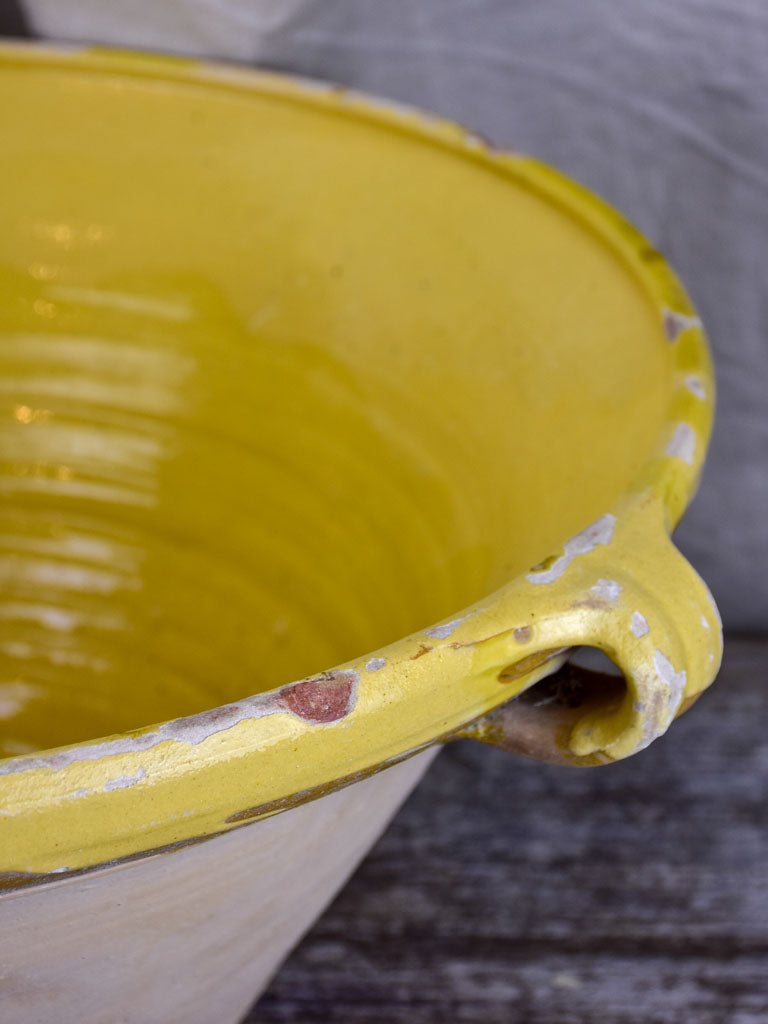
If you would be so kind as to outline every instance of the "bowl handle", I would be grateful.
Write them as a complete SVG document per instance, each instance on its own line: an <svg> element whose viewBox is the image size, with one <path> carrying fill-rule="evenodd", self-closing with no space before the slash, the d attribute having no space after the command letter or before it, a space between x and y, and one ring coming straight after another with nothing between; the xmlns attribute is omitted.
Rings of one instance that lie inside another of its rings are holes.
<svg viewBox="0 0 768 1024"><path fill-rule="evenodd" d="M481 741L550 762L589 765L618 759L645 748L715 679L722 655L722 632L719 614L707 586L674 545L669 536L663 502L649 495L601 517L565 545L564 550L530 571L526 577L530 624L513 630L520 657L501 669L498 678L516 687L514 697L452 735ZM574 646L598 647L619 667L624 677L583 669L566 661ZM491 644L477 668L487 671L495 656ZM508 641L496 651L497 662L502 650L510 657ZM531 600L531 586L546 600ZM511 603L519 607L519 592Z"/></svg>

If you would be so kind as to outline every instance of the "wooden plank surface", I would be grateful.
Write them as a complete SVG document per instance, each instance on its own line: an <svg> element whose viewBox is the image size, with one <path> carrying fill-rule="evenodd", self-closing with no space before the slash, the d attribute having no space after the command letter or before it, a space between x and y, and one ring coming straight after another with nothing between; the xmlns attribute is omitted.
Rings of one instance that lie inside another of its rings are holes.
<svg viewBox="0 0 768 1024"><path fill-rule="evenodd" d="M674 728L674 733L627 762L601 769L561 769L523 761L468 741L447 748L353 879L286 964L247 1019L248 1024L339 1022L346 1024L594 1024L767 1024L768 1006L768 641L731 639L720 681Z"/></svg>

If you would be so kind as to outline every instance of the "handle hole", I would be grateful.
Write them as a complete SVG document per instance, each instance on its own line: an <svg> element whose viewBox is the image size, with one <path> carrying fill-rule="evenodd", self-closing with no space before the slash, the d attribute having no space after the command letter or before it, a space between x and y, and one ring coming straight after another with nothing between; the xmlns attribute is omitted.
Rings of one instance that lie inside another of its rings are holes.
<svg viewBox="0 0 768 1024"><path fill-rule="evenodd" d="M596 647L586 646L574 647L568 659L569 663L588 670L608 675L619 676L623 675L622 671L616 663L602 650Z"/></svg>
<svg viewBox="0 0 768 1024"><path fill-rule="evenodd" d="M581 647L575 649L565 664L521 693L515 701L544 712L583 709L587 706L615 704L625 698L627 691L626 679L617 665L603 652L596 648Z"/></svg>
<svg viewBox="0 0 768 1024"><path fill-rule="evenodd" d="M608 659L599 658L594 653L578 654L578 661L584 659L610 671L592 669L570 661L561 662L568 650L560 648L539 652L525 660L508 666L499 676L499 681L508 682L520 678L522 666L531 671L534 658L538 667L551 659L558 667L518 695L487 714L460 735L473 737L511 752L556 764L590 764L603 763L598 757L575 757L568 747L572 730L587 714L622 715L628 704L628 686L625 678Z"/></svg>

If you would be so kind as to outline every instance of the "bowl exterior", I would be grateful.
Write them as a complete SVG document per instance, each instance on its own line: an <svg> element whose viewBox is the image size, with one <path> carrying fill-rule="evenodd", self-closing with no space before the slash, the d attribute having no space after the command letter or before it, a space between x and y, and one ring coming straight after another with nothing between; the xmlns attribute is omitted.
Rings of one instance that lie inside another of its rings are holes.
<svg viewBox="0 0 768 1024"><path fill-rule="evenodd" d="M226 1024L240 1020L285 957L340 888L425 771L436 752L434 748L352 786L200 844L5 894L0 899L3 981L0 991L0 1019L7 1024L30 1024L45 1020L71 1024L107 1019L130 1024Z"/></svg>

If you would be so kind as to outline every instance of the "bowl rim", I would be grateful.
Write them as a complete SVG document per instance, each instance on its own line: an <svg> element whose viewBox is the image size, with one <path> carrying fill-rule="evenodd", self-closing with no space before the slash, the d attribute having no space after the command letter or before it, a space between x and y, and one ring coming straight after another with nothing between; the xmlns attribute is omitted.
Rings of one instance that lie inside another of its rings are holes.
<svg viewBox="0 0 768 1024"><path fill-rule="evenodd" d="M496 677L485 679L472 694L439 683L448 659L456 677L475 670L471 638L499 621L495 594L453 617L321 674L185 718L54 749L0 759L0 784L6 835L0 856L0 889L34 885L197 842L313 799L381 770L452 735L456 729L511 697ZM496 150L477 134L411 107L310 78L188 58L100 47L2 41L0 65L142 79L268 98L363 122L433 144L454 158L469 160L567 210L620 259L642 285L658 314L670 351L670 400L656 448L622 499L623 516L651 497L663 511L666 531L673 529L696 490L711 428L715 393L712 366L700 319L674 273L650 243L607 203L551 167L527 156ZM423 717L409 726L394 727L393 709L414 705L416 691ZM451 640L428 648L433 658L419 656L426 641ZM56 837L56 842L39 842L43 834ZM544 673L527 675L527 686ZM437 697L447 705L434 712Z"/></svg>

